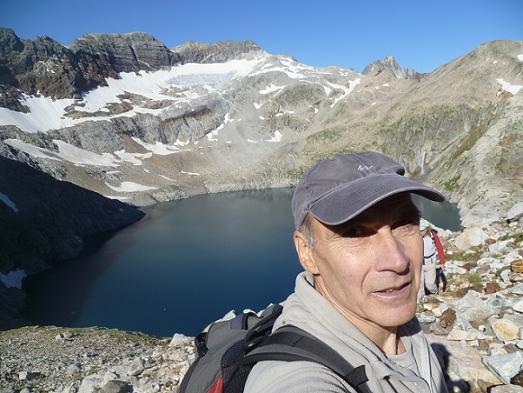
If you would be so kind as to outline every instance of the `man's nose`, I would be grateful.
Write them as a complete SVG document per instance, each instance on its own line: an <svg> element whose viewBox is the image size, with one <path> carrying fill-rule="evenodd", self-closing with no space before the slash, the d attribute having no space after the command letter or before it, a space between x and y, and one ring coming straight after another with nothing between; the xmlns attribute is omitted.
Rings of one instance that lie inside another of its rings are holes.
<svg viewBox="0 0 523 393"><path fill-rule="evenodd" d="M376 235L376 242L375 247L377 255L377 270L382 271L393 271L399 274L404 273L409 269L409 259L405 251L405 245L401 238L397 237L389 226L383 226L378 231Z"/></svg>

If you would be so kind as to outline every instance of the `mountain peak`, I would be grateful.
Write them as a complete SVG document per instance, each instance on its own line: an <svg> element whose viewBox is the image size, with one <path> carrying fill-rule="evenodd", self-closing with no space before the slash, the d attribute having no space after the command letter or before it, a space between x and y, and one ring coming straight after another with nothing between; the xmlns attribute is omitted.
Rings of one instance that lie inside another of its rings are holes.
<svg viewBox="0 0 523 393"><path fill-rule="evenodd" d="M375 76L386 70L392 73L396 79L420 79L422 75L415 70L411 68L404 68L400 66L393 55L388 55L382 60L377 60L370 64L366 66L363 72L364 75L368 75Z"/></svg>

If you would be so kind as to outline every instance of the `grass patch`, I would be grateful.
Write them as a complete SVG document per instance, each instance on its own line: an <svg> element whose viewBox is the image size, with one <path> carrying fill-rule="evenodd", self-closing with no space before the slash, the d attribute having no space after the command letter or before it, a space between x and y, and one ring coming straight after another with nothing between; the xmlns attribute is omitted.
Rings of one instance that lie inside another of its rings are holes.
<svg viewBox="0 0 523 393"><path fill-rule="evenodd" d="M455 176L445 182L442 183L443 188L448 191L453 192L458 190L459 186L460 175L455 175Z"/></svg>
<svg viewBox="0 0 523 393"><path fill-rule="evenodd" d="M446 258L453 260L457 260L466 262L477 261L480 257L483 252L484 251L482 246L481 245L479 246L475 246L468 249L464 251L450 255L446 254Z"/></svg>
<svg viewBox="0 0 523 393"><path fill-rule="evenodd" d="M483 286L483 282L481 277L479 274L475 273L472 273L468 275L468 279L470 287L471 287L478 292L482 290Z"/></svg>
<svg viewBox="0 0 523 393"><path fill-rule="evenodd" d="M485 125L480 127L476 126L471 127L468 133L457 148L452 154L448 161L449 162L453 162L460 156L467 151L471 149L482 136L486 133L488 126Z"/></svg>

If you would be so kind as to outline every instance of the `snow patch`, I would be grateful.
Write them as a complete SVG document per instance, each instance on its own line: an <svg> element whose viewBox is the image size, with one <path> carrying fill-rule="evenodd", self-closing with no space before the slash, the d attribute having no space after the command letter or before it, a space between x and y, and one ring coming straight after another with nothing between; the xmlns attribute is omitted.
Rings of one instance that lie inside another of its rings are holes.
<svg viewBox="0 0 523 393"><path fill-rule="evenodd" d="M58 155L62 159L70 162L78 166L89 165L96 166L117 167L121 163L111 154L107 153L99 154L86 150L77 147L59 140L52 140L57 145L59 150Z"/></svg>
<svg viewBox="0 0 523 393"><path fill-rule="evenodd" d="M168 155L185 151L190 151L190 149L180 149L176 147L187 143L178 141L174 142L177 146L174 145L166 145L159 141L157 141L153 144L145 142L138 138L132 136L133 141L134 141L142 146L147 150L157 155Z"/></svg>
<svg viewBox="0 0 523 393"><path fill-rule="evenodd" d="M256 144L259 142L254 140L249 139L247 139L247 142Z"/></svg>
<svg viewBox="0 0 523 393"><path fill-rule="evenodd" d="M18 270L11 271L6 274L4 274L0 273L0 280L5 287L8 288L16 288L21 289L22 287L22 283L23 279L27 277L27 273L24 270L20 269L16 269Z"/></svg>
<svg viewBox="0 0 523 393"><path fill-rule="evenodd" d="M500 78L499 77L496 81L501 84L501 88L506 91L512 93L510 94L516 95L520 90L523 86L519 85L513 85L507 82Z"/></svg>
<svg viewBox="0 0 523 393"><path fill-rule="evenodd" d="M179 173L185 174L191 176L198 176L202 175L200 173L192 172L188 172L181 170L181 172Z"/></svg>
<svg viewBox="0 0 523 393"><path fill-rule="evenodd" d="M111 185L106 182L105 184L110 188L115 191L120 192L136 192L157 189L157 187L154 187L143 185L136 183L128 181L124 181L118 186L113 186Z"/></svg>
<svg viewBox="0 0 523 393"><path fill-rule="evenodd" d="M104 195L106 198L120 200L128 200L132 198L128 196L118 196L108 195Z"/></svg>
<svg viewBox="0 0 523 393"><path fill-rule="evenodd" d="M517 56L518 60L523 62L523 54L521 54Z"/></svg>
<svg viewBox="0 0 523 393"><path fill-rule="evenodd" d="M151 152L147 153L129 153L124 151L126 150L120 150L114 152L115 155L120 158L120 160L129 162L137 166L142 165L142 159L149 158L153 157Z"/></svg>
<svg viewBox="0 0 523 393"><path fill-rule="evenodd" d="M266 140L266 142L271 142L275 143L280 142L282 138L282 134L277 130L276 129L274 136L270 138L272 139Z"/></svg>
<svg viewBox="0 0 523 393"><path fill-rule="evenodd" d="M335 99L331 105L331 108L335 106L338 102L348 96L360 82L362 78L357 78L357 79L349 81L349 85L348 87L341 85L335 84L328 82L329 85L334 88L341 89L343 92L343 94Z"/></svg>
<svg viewBox="0 0 523 393"><path fill-rule="evenodd" d="M19 211L16 205L7 195L0 192L0 201L4 202L4 203L16 213Z"/></svg>
<svg viewBox="0 0 523 393"><path fill-rule="evenodd" d="M163 178L169 181L175 182L175 180L166 176L162 175L159 175L159 177Z"/></svg>
<svg viewBox="0 0 523 393"><path fill-rule="evenodd" d="M264 89L259 91L260 94L264 95L279 91L285 88L287 86L279 86L272 83Z"/></svg>
<svg viewBox="0 0 523 393"><path fill-rule="evenodd" d="M263 103L261 104L254 102L253 103L253 107L254 105L255 109L260 109L263 105Z"/></svg>

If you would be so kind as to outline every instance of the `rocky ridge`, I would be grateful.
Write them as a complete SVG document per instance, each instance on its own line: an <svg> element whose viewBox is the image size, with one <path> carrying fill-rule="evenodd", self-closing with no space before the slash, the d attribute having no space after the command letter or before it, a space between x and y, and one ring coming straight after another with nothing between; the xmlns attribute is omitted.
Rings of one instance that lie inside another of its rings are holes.
<svg viewBox="0 0 523 393"><path fill-rule="evenodd" d="M446 292L426 296L419 305L417 315L449 377L449 392L519 392L523 387L523 267L523 206L519 205L511 213L511 222L497 222L490 225L473 227L461 232L444 231L440 233L447 255L445 269L449 284ZM109 392L175 392L194 357L195 351L192 338L177 334L170 338L150 337L142 334L97 328L73 329L50 327L25 327L0 333L0 352L4 354L0 366L0 388L4 392L78 392L82 393Z"/></svg>

